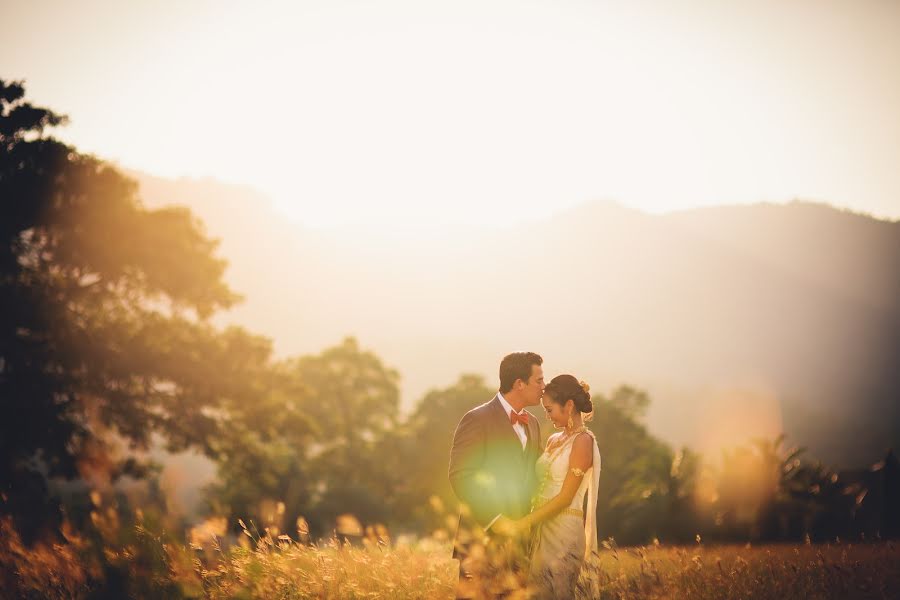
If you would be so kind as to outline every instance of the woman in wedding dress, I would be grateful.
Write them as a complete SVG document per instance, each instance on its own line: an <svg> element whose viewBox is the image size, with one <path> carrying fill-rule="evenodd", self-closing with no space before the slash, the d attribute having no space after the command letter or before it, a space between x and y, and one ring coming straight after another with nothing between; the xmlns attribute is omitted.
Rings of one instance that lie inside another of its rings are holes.
<svg viewBox="0 0 900 600"><path fill-rule="evenodd" d="M596 508L600 466L599 450L594 436L583 424L590 417L593 410L588 386L571 375L556 376L545 388L542 403L549 419L560 431L549 438L546 449L537 461L536 468L540 486L532 504L532 512L515 523L520 530L534 529L528 583L535 593L534 598L572 598L575 594L575 587L584 559L597 549Z"/></svg>

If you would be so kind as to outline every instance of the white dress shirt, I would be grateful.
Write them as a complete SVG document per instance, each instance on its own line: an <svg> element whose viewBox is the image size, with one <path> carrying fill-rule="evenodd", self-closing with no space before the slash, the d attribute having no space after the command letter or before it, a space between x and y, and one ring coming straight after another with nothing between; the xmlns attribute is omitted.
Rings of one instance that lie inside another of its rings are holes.
<svg viewBox="0 0 900 600"><path fill-rule="evenodd" d="M518 422L512 426L514 431L520 439L523 449L527 446L527 434L525 428L521 423ZM508 419L514 410L512 406L507 401L499 391L497 395L498 396L502 406L506 412ZM526 411L523 409L516 414L522 415Z"/></svg>

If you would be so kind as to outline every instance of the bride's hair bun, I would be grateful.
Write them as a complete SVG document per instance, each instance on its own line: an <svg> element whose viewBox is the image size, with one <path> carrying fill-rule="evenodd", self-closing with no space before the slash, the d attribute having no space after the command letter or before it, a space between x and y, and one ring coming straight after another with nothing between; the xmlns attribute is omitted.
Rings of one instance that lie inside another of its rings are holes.
<svg viewBox="0 0 900 600"><path fill-rule="evenodd" d="M593 404L591 400L590 387L585 381L581 380L580 379L579 384L582 389L584 393L584 400L583 404L580 409L582 413L593 413Z"/></svg>
<svg viewBox="0 0 900 600"><path fill-rule="evenodd" d="M583 413L593 413L593 405L591 401L590 388L588 384L583 381L580 381L573 376L568 374L555 376L545 388L545 394L552 396L553 400L560 404L564 404L567 400L572 399L576 409Z"/></svg>

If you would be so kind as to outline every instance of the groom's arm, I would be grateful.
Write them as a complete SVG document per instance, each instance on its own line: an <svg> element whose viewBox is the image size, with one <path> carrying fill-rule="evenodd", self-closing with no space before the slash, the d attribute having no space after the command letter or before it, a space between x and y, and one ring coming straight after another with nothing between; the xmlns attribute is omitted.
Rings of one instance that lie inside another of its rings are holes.
<svg viewBox="0 0 900 600"><path fill-rule="evenodd" d="M486 451L486 438L483 425L475 412L471 411L462 418L455 432L450 454L449 477L452 488L458 499L467 505L476 521L485 526L497 514L490 510L488 499L492 496L488 487L495 484L483 470Z"/></svg>

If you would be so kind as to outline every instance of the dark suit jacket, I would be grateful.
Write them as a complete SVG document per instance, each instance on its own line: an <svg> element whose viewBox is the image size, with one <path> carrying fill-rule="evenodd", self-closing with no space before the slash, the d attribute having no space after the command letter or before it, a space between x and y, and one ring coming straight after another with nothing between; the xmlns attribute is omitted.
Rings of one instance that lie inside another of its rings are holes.
<svg viewBox="0 0 900 600"><path fill-rule="evenodd" d="M515 520L529 513L531 499L537 486L535 464L540 454L540 430L536 418L529 413L528 441L524 450L497 395L492 400L465 413L456 430L450 454L449 477L451 485L458 499L468 507L468 516L464 512L460 519L459 529L471 528L476 522L483 529L498 513ZM458 544L465 544L458 530L453 555L458 556Z"/></svg>

